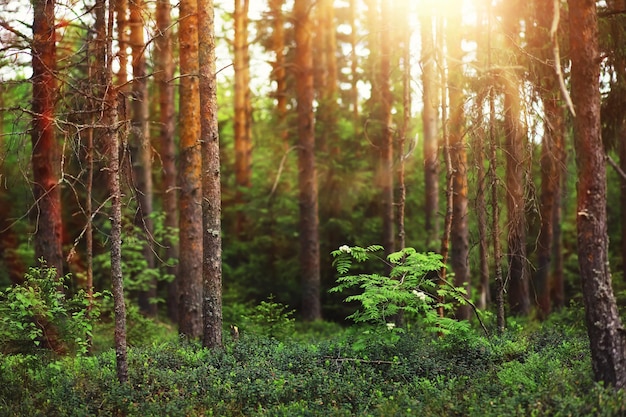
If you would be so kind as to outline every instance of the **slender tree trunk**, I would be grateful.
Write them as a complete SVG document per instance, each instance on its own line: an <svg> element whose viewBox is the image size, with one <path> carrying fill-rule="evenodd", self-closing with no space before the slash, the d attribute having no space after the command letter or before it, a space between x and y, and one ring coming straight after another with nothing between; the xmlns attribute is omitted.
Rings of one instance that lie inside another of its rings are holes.
<svg viewBox="0 0 626 417"><path fill-rule="evenodd" d="M353 121L357 126L360 118L359 105L358 81L359 77L358 72L358 65L359 63L357 51L358 45L357 22L357 0L350 0L349 6L351 30L350 34L351 56L350 62L351 68L351 90L352 112Z"/></svg>
<svg viewBox="0 0 626 417"><path fill-rule="evenodd" d="M494 279L496 288L495 300L496 304L496 316L498 333L502 334L505 329L504 286L502 267L502 250L500 240L500 208L498 202L498 184L499 182L497 174L498 164L498 142L496 132L496 103L495 90L496 80L492 72L490 79L489 100L489 148L490 154L489 158L488 179L491 185L491 204L492 224L491 237L493 248L495 275ZM488 4L488 35L487 66L491 71L492 63L492 42L491 33L493 14L492 3Z"/></svg>
<svg viewBox="0 0 626 417"><path fill-rule="evenodd" d="M439 237L439 222L438 218L439 202L439 183L438 134L438 116L439 100L435 62L435 46L433 34L433 14L420 14L421 39L422 47L421 57L423 100L422 121L423 139L424 175L425 192L424 211L424 233L427 248L431 249Z"/></svg>
<svg viewBox="0 0 626 417"><path fill-rule="evenodd" d="M381 100L380 107L380 113L382 130L380 150L380 169L383 233L382 240L386 255L395 251L394 214L393 169L393 152L392 121L391 109L393 98L390 85L391 67L391 34L390 3L382 0L381 9L381 21L380 44L381 48L380 59L380 65L378 85L380 89Z"/></svg>
<svg viewBox="0 0 626 417"><path fill-rule="evenodd" d="M272 17L272 42L275 60L272 64L272 78L276 83L276 89L274 93L276 100L276 112L279 129L279 136L281 137L283 145L285 151L290 148L288 130L286 125L287 121L287 84L285 51L285 40L284 15L282 9L284 0L269 0L270 13Z"/></svg>
<svg viewBox="0 0 626 417"><path fill-rule="evenodd" d="M447 264L449 255L450 241L453 212L453 187L454 183L448 126L449 121L448 116L448 94L449 84L447 78L448 61L444 59L444 42L443 38L444 28L444 17L437 16L437 35L438 40L437 47L437 61L440 73L441 85L441 98L440 102L441 106L443 150L446 172L446 210L444 220L444 227L441 242L440 254L444 265L439 272L439 286L444 286L447 278ZM444 317L444 310L442 306L438 306L438 313L440 317ZM440 298L439 302L444 303L443 298Z"/></svg>
<svg viewBox="0 0 626 417"><path fill-rule="evenodd" d="M199 36L198 38L200 93L202 160L202 185L203 193L202 208L204 253L203 258L203 313L204 317L203 346L213 348L222 347L222 249L221 226L220 155L217 114L215 35L213 0L199 0L198 5Z"/></svg>
<svg viewBox="0 0 626 417"><path fill-rule="evenodd" d="M130 42L132 53L133 80L132 85L132 125L129 145L132 164L134 192L137 202L137 208L134 221L136 226L144 232L142 253L148 269L154 269L155 265L154 254L151 243L154 230L152 218L151 219L153 200L152 162L152 156L148 120L148 90L147 86L143 15L142 14L145 7L143 0L130 0ZM139 305L143 313L150 316L157 316L157 304L150 301L156 298L156 279L151 279L145 283L147 288L139 292Z"/></svg>
<svg viewBox="0 0 626 417"><path fill-rule="evenodd" d="M108 179L108 189L111 201L111 226L110 239L111 245L110 254L112 289L114 305L114 316L115 324L114 337L117 373L118 380L122 383L126 383L128 379L127 346L126 339L126 316L121 257L122 196L120 182L120 142L118 134L117 98L119 90L113 85L112 54L113 8L110 2L107 27L107 58L105 78L105 93L103 99L103 124L105 128L105 137Z"/></svg>
<svg viewBox="0 0 626 417"><path fill-rule="evenodd" d="M560 92L555 67L552 65L548 67L543 66L538 69L541 99L544 105L545 122L544 135L542 139L541 162L540 231L537 241L537 262L534 283L535 297L541 318L547 317L551 309L550 291L551 283L552 256L554 237L554 213L560 203L557 199L561 187L559 151L559 136L562 136L563 118L563 112L558 101ZM552 40L550 34L555 14L554 6L556 2L543 2L538 3L534 12L538 23L536 31L536 41L538 45L544 45L540 52L543 62L550 62L554 59L553 55Z"/></svg>
<svg viewBox="0 0 626 417"><path fill-rule="evenodd" d="M315 130L313 112L314 89L313 82L312 30L310 16L312 5L311 0L295 0L293 12L295 31L295 49L294 68L296 76L296 89L298 132L298 160L299 172L298 176L299 190L300 222L299 226L300 240L300 258L302 297L302 315L305 320L321 319L320 287L320 265L318 203L317 175L315 161Z"/></svg>
<svg viewBox="0 0 626 417"><path fill-rule="evenodd" d="M162 204L165 215L164 226L169 230L175 230L178 226L178 207L176 187L177 170L176 165L176 151L174 137L175 128L174 95L174 87L172 83L174 72L171 27L171 5L169 0L157 0L156 22L159 35L156 39L156 49L155 60L156 72L155 77L158 89L159 103L159 133L160 159L162 163ZM168 314L172 321L177 322L178 316L177 278L168 285L167 298L167 304ZM170 236L165 240L166 250L166 259L168 263L178 259L178 245L175 239ZM175 277L177 276L177 265L167 266L167 272Z"/></svg>
<svg viewBox="0 0 626 417"><path fill-rule="evenodd" d="M592 365L596 380L621 388L626 387L626 335L619 314L613 292L608 256L608 240L606 206L606 174L600 124L600 57L598 43L598 25L595 0L568 0L570 29L572 99L575 107L574 128L574 141L577 158L578 177L577 200L578 255L587 329L590 341Z"/></svg>
<svg viewBox="0 0 626 417"><path fill-rule="evenodd" d="M517 315L525 315L529 313L530 302L529 295L529 273L526 254L526 243L527 227L525 213L524 184L525 172L524 164L525 160L524 148L526 140L521 123L521 114L520 91L518 76L513 70L508 70L503 76L504 88L504 114L506 169L506 191L508 234L508 295L511 313ZM507 46L511 52L516 48L515 40L517 36L519 4L509 3L505 19Z"/></svg>
<svg viewBox="0 0 626 417"><path fill-rule="evenodd" d="M48 267L55 268L59 276L63 276L62 231L62 218L59 179L59 172L61 168L60 151L55 133L55 104L57 91L56 76L56 46L54 0L34 0L33 5L34 20L33 25L32 64L32 89L33 95L32 108L34 116L32 122L32 149L33 187L36 209L35 254L37 259L43 259Z"/></svg>
<svg viewBox="0 0 626 417"><path fill-rule="evenodd" d="M127 49L129 45L128 18L129 0L114 0L114 5L117 16L116 26L117 28L117 37L118 49L117 56L119 63L119 68L117 74L117 85L122 87L123 91L128 80L128 74L127 70L128 64L128 56Z"/></svg>
<svg viewBox="0 0 626 417"><path fill-rule="evenodd" d="M464 116L463 71L462 67L463 53L461 46L462 39L459 30L462 24L461 9L448 17L447 28L447 49L450 56L450 63L448 67L449 79L448 84L449 88L450 118L449 150L452 167L452 206L453 204L451 231L451 254L450 261L454 275L454 286L466 288L468 300L471 296L469 257L468 193L467 164L466 143L464 129ZM460 319L469 319L471 311L469 304L457 307L456 316Z"/></svg>
<svg viewBox="0 0 626 417"><path fill-rule="evenodd" d="M406 141L409 134L411 119L411 45L411 35L410 16L411 8L408 2L401 10L400 17L401 19L400 40L402 47L402 68L403 72L402 81L402 90L403 94L402 103L403 108L402 121L398 146L399 162L399 170L398 179L399 195L397 209L397 223L398 233L397 233L399 249L404 249L406 245L405 216L406 194L405 167L405 160L408 156L405 152Z"/></svg>
<svg viewBox="0 0 626 417"><path fill-rule="evenodd" d="M240 236L246 231L246 222L244 210L246 202L244 189L251 188L252 146L250 124L251 120L250 107L250 63L248 47L248 18L249 0L235 0L234 15L235 32L234 37L234 70L235 74L234 97L234 132L235 162L236 204L238 208L235 229L236 235Z"/></svg>
<svg viewBox="0 0 626 417"><path fill-rule="evenodd" d="M180 333L193 338L200 337L203 333L202 308L203 266L202 187L200 128L200 104L198 72L198 6L196 0L182 0L179 7L181 20L179 24L180 70L181 75L180 86L179 123L180 127L179 186L179 205L180 209L179 232L180 253L178 282L179 300L179 329Z"/></svg>

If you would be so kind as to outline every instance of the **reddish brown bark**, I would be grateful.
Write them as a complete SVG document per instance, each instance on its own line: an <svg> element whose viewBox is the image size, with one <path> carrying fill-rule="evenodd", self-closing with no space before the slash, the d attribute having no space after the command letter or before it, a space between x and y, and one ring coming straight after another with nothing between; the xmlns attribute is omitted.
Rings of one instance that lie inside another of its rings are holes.
<svg viewBox="0 0 626 417"><path fill-rule="evenodd" d="M608 239L606 209L606 176L603 145L600 128L600 57L598 43L598 26L595 0L568 0L570 24L571 70L572 98L576 113L574 120L574 141L577 159L578 178L577 201L578 256L587 329L590 341L592 366L596 380L621 388L626 387L626 335L618 311L613 291L608 256Z"/></svg>
<svg viewBox="0 0 626 417"><path fill-rule="evenodd" d="M380 116L381 130L380 153L380 175L382 210L382 242L386 255L395 251L394 214L393 174L393 152L392 119L391 110L393 98L391 91L390 79L391 73L391 32L390 5L388 1L382 1L380 19L381 23L380 40L381 52L379 56L379 65L378 80L376 84L380 90Z"/></svg>
<svg viewBox="0 0 626 417"><path fill-rule="evenodd" d="M508 296L511 313L517 315L525 315L529 313L530 302L529 295L529 273L526 254L526 246L527 224L525 214L524 182L525 174L525 147L526 139L521 122L521 108L519 79L514 70L509 70L503 75L504 91L504 126L505 130L506 188L507 219L508 235ZM510 2L505 17L506 44L510 51L515 50L519 23L518 9L519 5L514 2Z"/></svg>
<svg viewBox="0 0 626 417"><path fill-rule="evenodd" d="M460 10L456 13L452 13L448 18L447 49L450 56L448 85L449 87L450 125L449 146L452 174L452 215L450 236L451 244L451 252L450 261L454 275L454 286L466 288L468 300L471 294L469 259L468 192L466 140L464 129L464 105L463 82L463 55L461 34L459 30L462 24ZM469 319L471 311L468 304L457 308L456 315L458 319Z"/></svg>
<svg viewBox="0 0 626 417"><path fill-rule="evenodd" d="M43 258L48 267L55 268L59 275L63 275L62 232L62 219L59 181L60 151L55 132L55 105L57 86L55 74L56 68L56 46L54 0L34 0L33 5L34 18L33 25L32 64L33 73L32 80L33 101L32 140L33 192L35 200L35 254L38 259Z"/></svg>
<svg viewBox="0 0 626 417"><path fill-rule="evenodd" d="M202 255L203 251L202 238L203 234L202 223L202 199L200 133L200 105L198 71L198 31L197 4L196 0L183 0L180 4L179 42L180 52L180 87L179 124L180 128L179 185L179 239L180 251L178 281L179 301L179 333L192 337L200 337L203 332L202 307Z"/></svg>
<svg viewBox="0 0 626 417"><path fill-rule="evenodd" d="M246 221L244 210L246 202L244 190L251 187L252 167L251 110L250 97L250 63L248 43L248 18L249 0L235 0L234 15L234 74L234 137L235 159L235 182L237 187L235 201L238 208L235 231L239 237L246 231Z"/></svg>
<svg viewBox="0 0 626 417"><path fill-rule="evenodd" d="M159 132L160 160L162 164L161 183L161 192L162 206L165 213L164 226L170 230L175 230L178 226L178 205L176 187L177 170L176 165L176 151L174 137L175 126L174 101L174 65L171 29L171 5L169 0L157 0L156 21L159 35L156 39L157 52L155 56L156 71L155 78L158 90L159 102ZM178 298L176 280L168 285L167 304L168 316L177 323L178 311ZM167 239L164 243L166 247L166 260L178 260L178 245L173 237ZM166 271L173 276L177 276L177 266L169 266Z"/></svg>
<svg viewBox="0 0 626 417"><path fill-rule="evenodd" d="M427 248L432 249L439 236L439 222L438 218L439 202L439 195L438 122L438 114L439 100L435 62L435 47L433 35L433 16L429 14L420 14L421 41L422 47L421 51L422 85L423 106L422 115L424 171L424 182L425 186L424 199L424 234Z"/></svg>
<svg viewBox="0 0 626 417"><path fill-rule="evenodd" d="M285 151L290 148L288 131L286 126L287 112L287 86L285 50L285 40L284 15L282 9L284 0L269 0L270 13L272 17L272 49L274 53L275 60L272 64L272 78L276 83L276 88L274 94L276 101L276 108L277 122L279 129L279 135L282 140Z"/></svg>
<svg viewBox="0 0 626 417"><path fill-rule="evenodd" d="M137 203L137 207L134 220L135 224L143 233L144 246L142 253L148 269L153 269L155 265L154 254L150 239L153 234L153 222L151 218L153 201L152 160L152 156L148 120L148 90L147 85L143 15L145 5L143 0L130 0L130 42L132 54L132 66L133 72L131 105L132 109L131 131L129 144L132 167L134 193ZM150 316L157 316L157 304L150 301L156 298L156 280L152 279L144 285L148 288L139 292L139 306L143 313Z"/></svg>
<svg viewBox="0 0 626 417"><path fill-rule="evenodd" d="M202 166L203 170L202 181L203 192L202 213L204 227L203 238L204 253L203 258L203 313L204 317L203 346L211 348L218 348L222 346L222 258L221 219L220 162L220 155L217 114L215 36L213 0L200 0L198 4L199 8L198 18L199 24L199 84L201 115Z"/></svg>
<svg viewBox="0 0 626 417"><path fill-rule="evenodd" d="M294 68L296 79L297 120L298 128L298 172L300 219L299 225L300 253L300 265L302 296L302 304L301 313L305 320L321 319L320 289L320 263L317 174L315 160L315 144L313 108L314 90L313 81L312 28L310 16L312 5L311 0L295 0L293 11L295 30L295 40L296 48L294 62Z"/></svg>

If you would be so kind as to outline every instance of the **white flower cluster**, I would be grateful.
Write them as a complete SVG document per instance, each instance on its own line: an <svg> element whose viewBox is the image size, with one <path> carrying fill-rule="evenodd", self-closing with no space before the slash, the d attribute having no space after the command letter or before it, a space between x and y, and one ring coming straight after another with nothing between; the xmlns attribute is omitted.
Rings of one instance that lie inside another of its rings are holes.
<svg viewBox="0 0 626 417"><path fill-rule="evenodd" d="M427 297L427 296L424 292L415 290L412 291L412 292L416 297L422 301L425 301Z"/></svg>
<svg viewBox="0 0 626 417"><path fill-rule="evenodd" d="M351 249L350 247L346 245L341 245L343 246L339 247L339 251L346 253L351 253Z"/></svg>
<svg viewBox="0 0 626 417"><path fill-rule="evenodd" d="M388 330L391 330L395 328L396 327L395 323L391 322L387 322L389 323L386 323L386 326Z"/></svg>

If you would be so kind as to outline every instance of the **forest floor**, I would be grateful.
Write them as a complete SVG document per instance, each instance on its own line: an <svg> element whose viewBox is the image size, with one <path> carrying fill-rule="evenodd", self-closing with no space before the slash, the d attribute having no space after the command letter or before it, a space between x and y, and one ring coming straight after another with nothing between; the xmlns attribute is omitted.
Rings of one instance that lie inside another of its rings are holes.
<svg viewBox="0 0 626 417"><path fill-rule="evenodd" d="M273 323L273 327L242 328L238 339L229 339L222 350L206 350L195 341L189 342L172 335L172 329L161 325L161 335L156 327L130 328L129 383L117 383L114 350L104 347L90 356L54 357L42 354L0 355L0 416L362 416L626 416L626 393L594 383L581 308L572 307L557 314L544 323L509 321L505 334L487 336L481 329L438 337L415 328L405 332L358 326L343 328L336 324L320 322L304 325L287 320ZM103 338L109 331L101 328Z"/></svg>

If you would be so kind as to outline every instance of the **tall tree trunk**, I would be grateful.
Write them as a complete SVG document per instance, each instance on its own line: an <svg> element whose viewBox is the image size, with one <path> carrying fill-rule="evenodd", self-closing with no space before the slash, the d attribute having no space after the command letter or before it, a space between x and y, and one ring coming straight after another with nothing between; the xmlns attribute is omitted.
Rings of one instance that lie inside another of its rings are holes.
<svg viewBox="0 0 626 417"><path fill-rule="evenodd" d="M391 112L393 97L391 93L390 79L391 73L391 35L390 2L383 0L381 6L381 23L380 40L381 52L379 56L380 61L379 77L377 84L380 89L380 121L381 125L380 160L380 173L382 209L382 242L386 255L395 251L394 214L393 169L393 154L392 117Z"/></svg>
<svg viewBox="0 0 626 417"><path fill-rule="evenodd" d="M543 66L538 69L541 98L544 105L544 135L542 139L541 163L540 231L537 242L537 263L533 286L535 290L537 303L541 317L545 318L550 313L551 307L550 293L551 283L552 254L554 238L554 213L560 203L557 199L560 195L561 182L560 151L563 133L563 111L558 101L560 92L555 67L551 66ZM545 63L554 60L552 42L550 34L555 14L554 5L558 6L559 2L539 2L534 12L538 23L536 31L536 43L543 46L539 53ZM559 42L555 37L554 41Z"/></svg>
<svg viewBox="0 0 626 417"><path fill-rule="evenodd" d="M169 0L157 0L156 22L159 35L156 39L155 65L156 69L155 79L157 84L159 100L159 135L160 157L162 164L162 176L161 180L162 206L165 213L164 226L169 230L175 230L178 226L178 207L176 187L177 170L176 165L176 151L174 137L175 128L174 95L174 87L172 83L174 71L171 28L171 4ZM168 285L167 298L167 306L168 314L172 321L177 322L178 312L177 278ZM169 235L165 241L167 263L178 259L178 245L175 239ZM177 265L167 266L167 272L175 277L177 276Z"/></svg>
<svg viewBox="0 0 626 417"><path fill-rule="evenodd" d="M181 0L180 5L179 43L180 51L180 71L181 75L180 86L179 123L180 127L179 192L180 219L179 224L179 243L180 251L178 280L179 302L179 332L192 338L200 337L203 333L202 305L203 269L202 186L201 180L200 105L198 71L198 20L197 16L198 6L196 0Z"/></svg>
<svg viewBox="0 0 626 417"><path fill-rule="evenodd" d="M351 30L350 34L351 56L350 64L351 68L350 72L351 90L352 112L353 122L358 125L360 117L359 106L359 100L358 81L359 77L358 72L358 65L359 63L357 51L358 45L357 22L357 0L350 0L349 5ZM358 128L354 130L358 132Z"/></svg>
<svg viewBox="0 0 626 417"><path fill-rule="evenodd" d="M117 55L119 63L119 68L117 74L117 84L123 89L128 80L128 75L127 71L128 65L128 56L127 49L129 45L128 18L129 0L115 0L114 5L117 16L116 24L118 37L117 35L118 50Z"/></svg>
<svg viewBox="0 0 626 417"><path fill-rule="evenodd" d="M600 124L600 56L598 44L598 25L595 0L568 0L570 29L572 99L575 107L574 128L574 141L577 159L578 178L577 202L578 255L587 329L590 341L592 366L596 380L621 388L626 387L626 335L618 311L613 291L608 255L608 241L606 203L606 174Z"/></svg>
<svg viewBox="0 0 626 417"><path fill-rule="evenodd" d="M497 329L499 334L503 333L505 329L504 284L502 268L502 251L500 237L500 209L498 195L498 188L499 182L497 173L498 167L498 142L496 132L496 101L495 90L497 81L494 73L491 68L492 66L492 47L493 5L489 2L487 8L488 20L487 53L487 66L490 70L490 86L488 95L489 99L489 157L488 180L491 185L491 212L492 218L491 239L493 246L494 265L495 273L494 279L496 290L495 296Z"/></svg>
<svg viewBox="0 0 626 417"><path fill-rule="evenodd" d="M462 24L461 9L454 13L449 14L447 25L447 49L450 56L450 63L448 67L449 79L448 77L449 95L450 119L449 149L452 166L453 190L452 203L453 207L450 240L451 238L451 254L450 261L454 275L454 286L465 288L469 300L471 287L470 283L469 252L468 197L467 160L464 126L464 115L463 70L462 66L463 58L462 41L459 29ZM470 319L470 308L468 304L457 308L456 315L458 319Z"/></svg>
<svg viewBox="0 0 626 417"><path fill-rule="evenodd" d="M198 5L199 36L198 41L200 109L201 113L202 179L203 198L202 203L202 216L204 228L203 237L203 301L203 346L213 348L222 347L222 259L221 214L220 159L217 111L214 9L213 0L199 0Z"/></svg>
<svg viewBox="0 0 626 417"><path fill-rule="evenodd" d="M288 100L287 93L286 61L285 56L285 35L283 7L284 0L269 0L270 14L272 17L272 49L276 60L272 64L272 78L276 83L276 89L274 93L276 100L276 112L279 131L279 136L281 137L283 145L285 151L290 148L288 130L286 125L287 121L287 104Z"/></svg>
<svg viewBox="0 0 626 417"><path fill-rule="evenodd" d="M148 91L147 84L143 17L142 14L145 7L143 0L130 0L130 42L132 53L133 80L132 85L132 126L129 145L132 164L134 192L137 202L137 209L134 222L137 227L144 232L142 253L148 269L154 269L155 265L154 252L150 241L154 231L153 222L151 217L153 201L152 158L148 119ZM151 301L156 298L156 280L151 278L148 282L144 283L147 288L139 293L139 306L143 313L150 316L157 316L157 304Z"/></svg>
<svg viewBox="0 0 626 417"><path fill-rule="evenodd" d="M113 72L112 40L114 13L113 7L110 2L107 23L107 43L105 83L103 102L103 123L105 127L104 138L106 149L108 180L108 189L111 201L111 211L110 254L112 289L114 305L114 317L115 323L114 338L117 374L118 380L122 383L126 383L128 379L127 347L126 338L126 316L121 257L122 197L120 182L120 142L118 132L117 97L119 92L113 83Z"/></svg>
<svg viewBox="0 0 626 417"><path fill-rule="evenodd" d="M312 30L310 16L312 5L311 0L295 0L293 12L295 31L295 49L294 68L296 76L296 90L298 130L298 160L299 172L298 176L300 217L299 231L300 247L300 265L302 296L302 315L305 320L321 319L320 287L320 262L319 239L318 198L317 176L315 162L315 130L313 112L314 89L313 82Z"/></svg>
<svg viewBox="0 0 626 417"><path fill-rule="evenodd" d="M424 175L425 191L424 196L424 233L427 248L432 249L439 236L439 223L438 219L439 201L439 190L438 127L438 117L439 99L437 78L435 64L435 46L433 32L433 11L429 9L429 13L420 14L421 42L421 57L423 100L422 121L423 139Z"/></svg>
<svg viewBox="0 0 626 417"><path fill-rule="evenodd" d="M397 229L398 245L399 249L404 249L406 245L405 216L406 194L405 167L405 160L408 156L405 152L406 141L410 131L411 115L411 36L412 34L410 21L411 9L410 4L406 3L405 7L400 8L399 18L401 23L399 33L399 40L402 46L402 68L403 72L402 79L402 105L403 109L402 118L402 123L399 135L398 151L399 157L398 182L399 194L397 208Z"/></svg>
<svg viewBox="0 0 626 417"><path fill-rule="evenodd" d="M487 201L487 173L485 168L486 144L486 139L489 129L485 127L485 107L488 103L489 85L482 85L477 92L475 107L477 129L473 129L472 140L473 154L476 171L476 189L475 206L477 224L479 255L479 284L475 291L478 293L476 306L480 309L486 309L491 302L490 289L489 247ZM484 4L478 10L480 23L476 26L477 52L479 62L488 72L489 42L489 10Z"/></svg>
<svg viewBox="0 0 626 417"><path fill-rule="evenodd" d="M529 313L530 302L529 295L529 273L526 254L526 241L527 227L525 213L524 184L525 172L524 165L525 161L524 148L526 141L521 120L520 86L518 76L514 70L510 69L503 75L504 89L504 114L506 169L506 190L508 237L508 278L509 286L508 293L511 313L517 315L525 315ZM505 17L506 45L511 52L515 50L519 24L518 20L519 4L510 1Z"/></svg>
<svg viewBox="0 0 626 417"><path fill-rule="evenodd" d="M35 0L32 5L34 10L32 54L32 90L33 94L32 107L33 112L32 129L32 148L33 190L36 206L35 254L38 260L42 257L48 267L55 268L59 276L63 276L62 231L62 217L59 181L60 159L60 151L55 134L55 105L57 89L56 78L56 46L54 0Z"/></svg>
<svg viewBox="0 0 626 417"><path fill-rule="evenodd" d="M238 236L242 235L246 229L246 221L244 211L246 202L244 190L251 187L251 158L252 154L250 100L250 63L248 47L248 18L249 0L235 0L234 15L234 24L235 28L234 35L234 113L235 180L237 189L236 194L237 215L235 231Z"/></svg>

